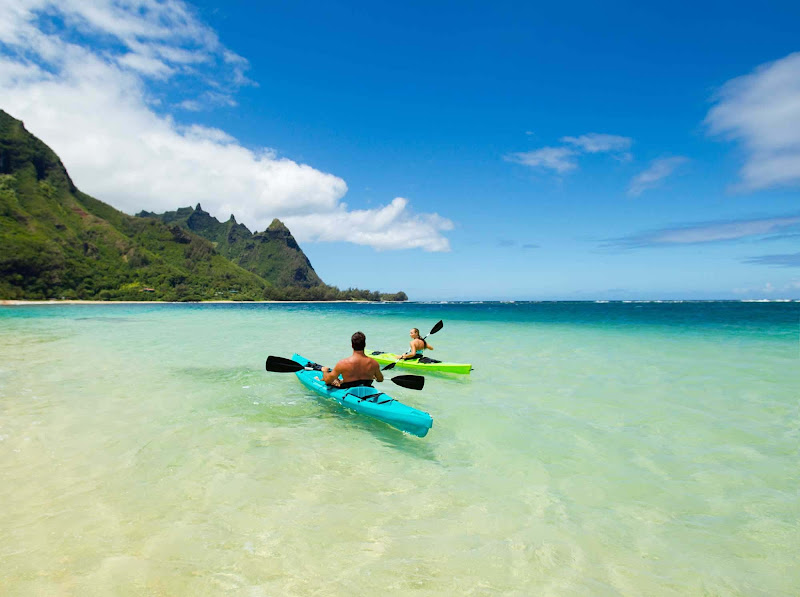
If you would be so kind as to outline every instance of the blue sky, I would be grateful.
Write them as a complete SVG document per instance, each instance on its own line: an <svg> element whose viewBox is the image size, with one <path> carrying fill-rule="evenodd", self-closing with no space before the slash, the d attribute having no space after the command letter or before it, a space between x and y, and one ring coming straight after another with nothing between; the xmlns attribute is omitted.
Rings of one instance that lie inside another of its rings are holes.
<svg viewBox="0 0 800 597"><path fill-rule="evenodd" d="M797 40L798 3L682 4L653 8L640 3L540 5L529 3L342 3L154 2L0 0L6 18L0 26L0 104L58 152L79 188L127 212L171 209L197 203L223 221L232 213L252 230L263 230L274 216L286 221L322 278L330 284L407 292L412 299L555 299L800 298L800 45Z"/></svg>

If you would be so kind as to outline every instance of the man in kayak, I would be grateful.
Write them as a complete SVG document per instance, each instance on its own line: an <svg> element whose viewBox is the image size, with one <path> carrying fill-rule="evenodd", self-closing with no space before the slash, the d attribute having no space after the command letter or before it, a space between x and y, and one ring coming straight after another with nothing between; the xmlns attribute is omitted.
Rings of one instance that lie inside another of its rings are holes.
<svg viewBox="0 0 800 597"><path fill-rule="evenodd" d="M412 328L410 331L410 336L411 338L409 351L400 356L400 359L409 360L418 359L423 356L423 350L433 350L433 347L427 343L425 339L421 338L419 332L418 328Z"/></svg>
<svg viewBox="0 0 800 597"><path fill-rule="evenodd" d="M380 382L384 380L379 363L375 360L365 355L365 349L366 341L364 333L358 331L350 337L353 353L350 357L340 360L333 369L326 367L322 367L323 380L326 384L342 388L348 388L358 386L371 386L374 380ZM343 379L338 379L340 373Z"/></svg>

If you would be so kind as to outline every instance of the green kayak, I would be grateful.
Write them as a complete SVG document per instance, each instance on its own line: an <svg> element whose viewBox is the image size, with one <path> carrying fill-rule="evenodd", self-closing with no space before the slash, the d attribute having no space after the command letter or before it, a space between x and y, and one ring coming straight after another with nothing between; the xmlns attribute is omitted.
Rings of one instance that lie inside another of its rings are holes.
<svg viewBox="0 0 800 597"><path fill-rule="evenodd" d="M402 367L408 369L414 369L422 371L433 371L463 374L469 374L472 368L471 364L443 362L425 357L418 359L397 361L400 355L379 351L368 351L366 354L380 363L380 364L385 365L397 362L397 367Z"/></svg>

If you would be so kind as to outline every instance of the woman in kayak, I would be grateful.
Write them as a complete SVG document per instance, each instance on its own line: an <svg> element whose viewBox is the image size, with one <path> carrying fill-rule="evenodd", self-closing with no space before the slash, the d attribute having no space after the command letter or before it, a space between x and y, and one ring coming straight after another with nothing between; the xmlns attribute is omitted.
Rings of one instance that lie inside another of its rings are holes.
<svg viewBox="0 0 800 597"><path fill-rule="evenodd" d="M333 369L326 367L322 367L323 380L326 384L342 388L348 388L358 386L371 386L374 380L380 382L384 379L378 361L366 356L364 351L366 343L365 334L358 331L350 337L353 353L350 357L340 360ZM340 373L343 379L338 380Z"/></svg>
<svg viewBox="0 0 800 597"><path fill-rule="evenodd" d="M418 328L412 328L410 331L410 336L411 338L409 351L400 356L400 359L407 360L411 360L418 359L423 356L423 350L433 350L433 346L427 343L426 340L420 337Z"/></svg>

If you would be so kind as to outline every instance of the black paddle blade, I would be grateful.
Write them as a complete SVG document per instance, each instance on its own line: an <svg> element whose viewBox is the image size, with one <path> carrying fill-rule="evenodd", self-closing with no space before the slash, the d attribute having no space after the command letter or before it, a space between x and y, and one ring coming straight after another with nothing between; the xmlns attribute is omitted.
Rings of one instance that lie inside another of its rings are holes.
<svg viewBox="0 0 800 597"><path fill-rule="evenodd" d="M422 390L424 385L424 377L417 375L402 375L391 378L392 382L403 387L416 390Z"/></svg>
<svg viewBox="0 0 800 597"><path fill-rule="evenodd" d="M382 371L386 371L394 368L396 365L398 361L396 361L387 365L382 368Z"/></svg>
<svg viewBox="0 0 800 597"><path fill-rule="evenodd" d="M275 356L269 356L266 362L266 370L272 372L277 372L281 373L290 372L296 372L305 369L302 365L293 360Z"/></svg>
<svg viewBox="0 0 800 597"><path fill-rule="evenodd" d="M432 335L436 333L442 329L444 324L442 320L440 320L440 321L436 323L429 333L429 335Z"/></svg>

